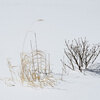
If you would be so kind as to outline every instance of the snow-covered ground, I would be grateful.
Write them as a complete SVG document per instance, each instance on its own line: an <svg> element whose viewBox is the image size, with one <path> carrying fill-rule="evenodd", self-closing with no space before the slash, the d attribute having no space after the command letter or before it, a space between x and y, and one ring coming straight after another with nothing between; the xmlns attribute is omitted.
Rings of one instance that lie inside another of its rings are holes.
<svg viewBox="0 0 100 100"><path fill-rule="evenodd" d="M20 54L22 51L24 38L26 33L29 31L37 32L38 48L49 53L50 53L51 61L51 66L54 72L57 73L61 73L62 63L61 65L60 59L62 59L63 55L64 44L64 40L70 40L74 38L81 37L87 37L87 41L88 40L92 43L96 43L100 42L100 1L98 0L0 0L0 79L4 78L5 77L10 77L10 75L7 63L7 59L9 59L12 63L14 65L19 67L20 65ZM19 83L16 85L11 87L7 87L2 80L1 82L0 80L0 100L100 100L100 94L99 96L100 86L100 80L99 71L94 68L95 70L94 72L91 70L87 70L86 73L82 74L78 72L68 72L68 74L64 76L64 81L58 81L57 85L53 88L50 87L46 88L36 88L24 87L19 84ZM30 50L29 42L32 37L34 42L34 37L30 35L26 45L25 46L24 50ZM41 18L45 20L42 22L38 22L36 21ZM100 56L97 61L100 63ZM97 74L95 73L98 72Z"/></svg>
<svg viewBox="0 0 100 100"><path fill-rule="evenodd" d="M0 98L2 100L32 100L34 99L39 100L99 100L100 98L99 92L100 90L100 76L90 75L88 74L87 76L86 74L84 75L78 72L72 72L67 75L65 76L64 77L65 80L61 81L59 81L55 87L51 88L52 87L44 88L36 88L24 87L20 85L13 86L11 87L7 87L6 85L2 84L0 84L0 95L1 93Z"/></svg>

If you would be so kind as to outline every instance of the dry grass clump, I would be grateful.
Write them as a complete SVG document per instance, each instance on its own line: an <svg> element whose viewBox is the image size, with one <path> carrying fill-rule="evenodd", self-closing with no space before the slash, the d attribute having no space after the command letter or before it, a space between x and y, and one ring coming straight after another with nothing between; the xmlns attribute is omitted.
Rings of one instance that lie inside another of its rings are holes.
<svg viewBox="0 0 100 100"><path fill-rule="evenodd" d="M21 53L20 56L21 63L20 68L18 74L17 74L20 81L23 85L25 85L33 87L38 87L51 86L53 87L55 85L56 81L56 79L55 79L53 74L51 73L50 64L50 58L49 54L46 54L46 53L42 51L37 49L37 45L36 34L34 34L35 36L35 43L36 47L35 50L33 50L32 45L31 39L30 42L31 52L28 53L24 52ZM14 65L13 67L11 63L8 59L9 72L10 70L11 75L11 79L14 83L15 82L16 74L14 72Z"/></svg>
<svg viewBox="0 0 100 100"><path fill-rule="evenodd" d="M10 61L9 59L8 61L8 65L11 76L10 80L7 81L7 86L14 86L16 82L16 80L21 80L20 81L21 83L26 86L26 85L30 87L39 87L43 88L44 87L49 86L53 87L55 85L56 81L56 79L55 79L53 74L51 73L50 64L50 56L45 53L45 52L39 50L35 50L29 53L25 53L23 51L20 55L21 63L20 67L19 72L18 71L16 76L16 73L14 71L16 66L13 66ZM18 76L18 79L17 78Z"/></svg>
<svg viewBox="0 0 100 100"><path fill-rule="evenodd" d="M51 86L54 86L55 82L56 82L53 76L52 74L51 76L50 66L50 62L49 55L47 55L42 51L38 50L34 50L36 51L32 51L31 53L21 53L21 68L20 77L21 81L23 84L26 83L30 86L36 86L34 87L40 86L38 87L49 86L47 85Z"/></svg>

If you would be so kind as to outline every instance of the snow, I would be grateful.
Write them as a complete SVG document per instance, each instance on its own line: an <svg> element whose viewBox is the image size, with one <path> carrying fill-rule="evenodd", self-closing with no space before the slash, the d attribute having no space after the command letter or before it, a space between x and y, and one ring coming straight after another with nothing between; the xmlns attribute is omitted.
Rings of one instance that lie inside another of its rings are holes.
<svg viewBox="0 0 100 100"><path fill-rule="evenodd" d="M61 69L62 65L60 61L61 58L62 60L63 54L64 44L64 40L72 40L73 38L82 37L87 37L87 41L88 40L92 43L96 43L100 42L100 27L99 29L100 23L100 1L98 0L0 0L0 81L0 100L35 100L33 99L40 100L100 100L99 92L100 86L100 74L98 74L90 70L85 73L82 74L76 71L77 72L70 72L68 69L68 73L64 76L63 81L58 81L57 85L53 88L52 87L42 88L37 88L25 87L20 84L19 83L14 86L8 87L10 86L5 85L5 81L1 81L6 77L10 77L10 74L7 63L7 58L8 60L9 58L13 65L18 66L17 69L20 67L20 54L22 51L23 43L26 32L31 31L32 29L32 31L37 33L38 47L40 49L47 52L48 53L50 53L51 61L51 66L54 72L57 73L61 73ZM36 22L36 20L40 19L40 18L45 20L42 22ZM34 38L31 33L29 37L30 38ZM31 48L26 46L27 50L31 50L29 49ZM98 60L99 64L100 58L99 56ZM27 38L27 43L29 43L28 39Z"/></svg>
<svg viewBox="0 0 100 100"><path fill-rule="evenodd" d="M32 100L34 99L39 100L52 100L50 99L55 100L55 99L58 100L81 100L79 99L84 100L98 100L100 99L99 95L100 83L100 77L91 76L89 75L85 75L81 73L77 72L72 72L66 76L64 76L66 80L63 81L58 83L54 88L49 87L47 88L36 88L24 87L20 85L15 86L11 87L7 87L7 86L0 85L0 92L2 95L0 96L1 100L29 100L27 99Z"/></svg>

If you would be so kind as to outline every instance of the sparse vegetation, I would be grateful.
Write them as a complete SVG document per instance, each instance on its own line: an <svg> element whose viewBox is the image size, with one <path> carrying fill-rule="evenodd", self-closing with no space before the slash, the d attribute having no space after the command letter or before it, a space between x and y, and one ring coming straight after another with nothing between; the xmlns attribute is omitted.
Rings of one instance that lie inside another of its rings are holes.
<svg viewBox="0 0 100 100"><path fill-rule="evenodd" d="M66 41L65 42L65 46L64 53L66 58L67 58L66 62L62 60L63 66L66 66L71 69L74 70L77 68L78 68L81 73L83 68L84 69L85 69L92 65L95 61L99 55L100 53L100 44L98 44L90 45L86 39L87 38L82 39L84 38L80 38L76 40L76 39L72 40L72 42Z"/></svg>
<svg viewBox="0 0 100 100"><path fill-rule="evenodd" d="M56 81L56 79L55 79L53 74L51 73L50 64L50 58L49 54L46 54L46 53L42 51L37 49L37 45L36 34L35 35L35 43L36 47L34 50L32 47L32 43L30 39L31 52L26 53L24 52L21 53L20 56L21 65L20 66L18 74L19 72L19 79L22 84L27 84L28 86L37 87L51 86L53 87L55 85ZM14 65L13 67L11 63L8 59L8 64L9 70L11 74L11 80L14 82L15 79L14 78L15 74L13 70Z"/></svg>
<svg viewBox="0 0 100 100"><path fill-rule="evenodd" d="M41 87L49 86L53 87L57 81L57 79L53 73L50 72L52 72L50 66L50 57L48 53L47 55L44 51L38 50L37 46L36 33L35 35L35 44L36 48L33 49L31 39L30 42L31 51L29 52L25 52L23 51L20 55L20 61L21 63L18 74L17 74L21 83L24 85L26 85L32 87ZM78 69L81 73L83 69L87 69L89 66L93 65L93 64L99 55L100 53L100 45L98 44L90 45L86 39L87 38L80 38L76 40L76 39L72 40L72 42L66 41L65 40L65 45L64 54L63 59L61 61L63 65L62 68L61 78L59 79L63 80L64 73L65 75L66 73L66 69L67 67L71 69L71 70L75 70ZM14 67L8 59L8 64L9 70L11 74L11 78L8 80L15 83L15 78L16 76L13 70L15 66ZM14 86L13 83L12 86Z"/></svg>
<svg viewBox="0 0 100 100"><path fill-rule="evenodd" d="M49 58L48 56L48 60L46 55L43 51L35 50L37 51L32 51L32 52L28 54L26 53L22 53L21 56L21 67L20 78L22 83L26 82L31 85L37 86L38 85L41 87L43 87L43 85L49 85L53 86L56 81L55 81L53 76L52 76L50 72L50 67Z"/></svg>

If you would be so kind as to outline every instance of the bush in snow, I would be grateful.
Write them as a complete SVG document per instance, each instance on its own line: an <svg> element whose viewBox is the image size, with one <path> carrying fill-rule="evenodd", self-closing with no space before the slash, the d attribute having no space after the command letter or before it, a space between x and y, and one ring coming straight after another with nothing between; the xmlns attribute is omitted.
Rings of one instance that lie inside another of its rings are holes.
<svg viewBox="0 0 100 100"><path fill-rule="evenodd" d="M66 58L67 58L66 62L62 60L63 65L66 66L71 69L74 70L77 68L78 68L81 73L82 71L82 69L86 69L87 68L92 64L93 64L99 55L100 53L100 45L98 44L90 45L86 39L87 38L82 39L84 38L77 38L79 39L75 39L70 42L69 41L65 41L65 46L64 53Z"/></svg>

